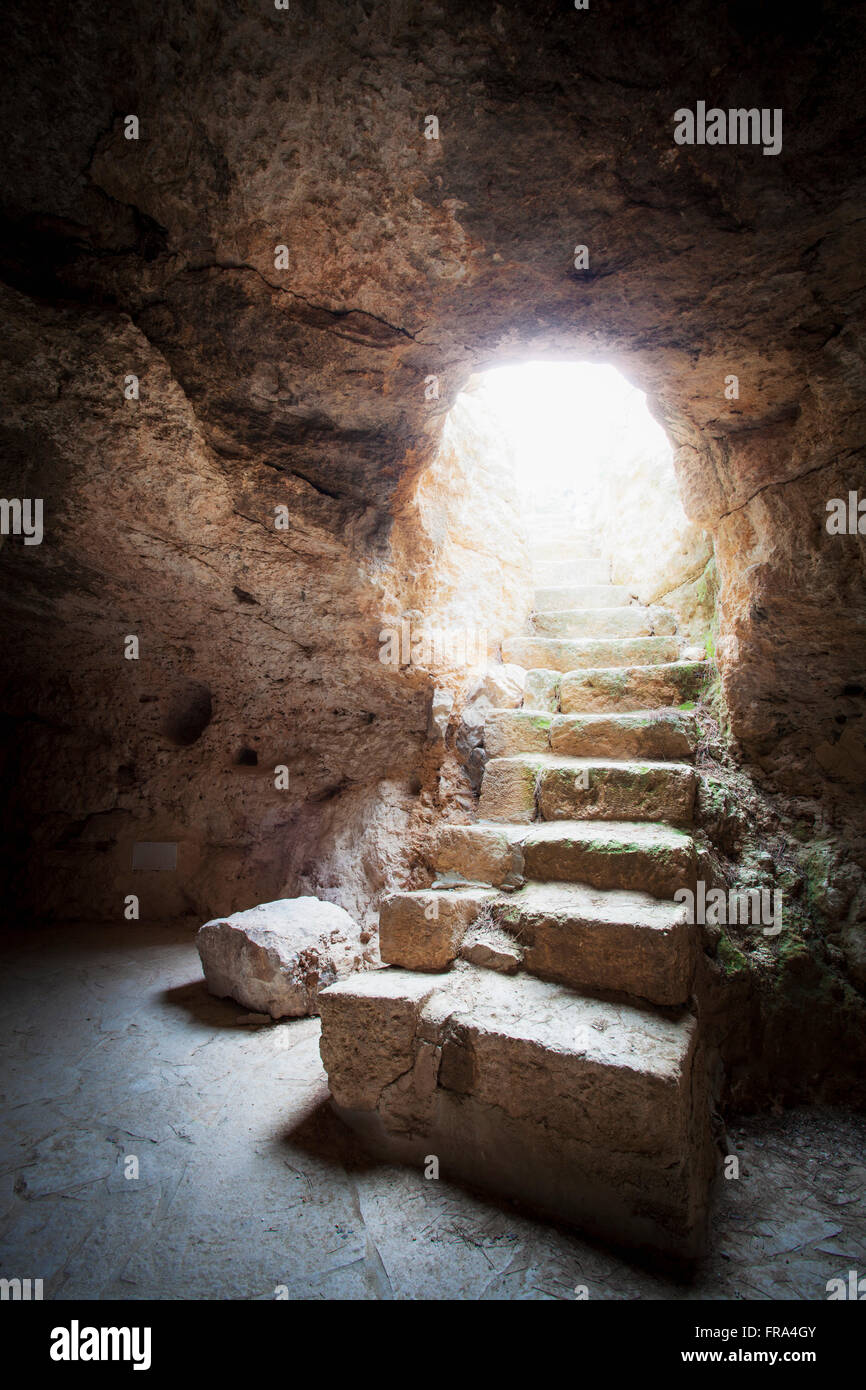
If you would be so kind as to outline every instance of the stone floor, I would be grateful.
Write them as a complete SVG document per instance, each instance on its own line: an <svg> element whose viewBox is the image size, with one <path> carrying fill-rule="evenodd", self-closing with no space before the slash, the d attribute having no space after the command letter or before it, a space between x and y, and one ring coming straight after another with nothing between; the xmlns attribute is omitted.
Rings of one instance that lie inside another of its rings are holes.
<svg viewBox="0 0 866 1390"><path fill-rule="evenodd" d="M272 1299L277 1296L308 1299L572 1299L581 1285L590 1299L824 1299L827 1279L866 1269L866 1118L814 1108L740 1122L729 1135L741 1161L740 1179L719 1183L710 1255L691 1284L676 1283L636 1262L448 1183L368 1161L327 1108L327 1088L318 1053L318 1019L255 1027L241 1008L206 995L192 938L193 927L124 926L8 933L2 942L3 1094L0 1277L43 1278L45 1298ZM132 1156L138 1159L139 1177L125 1177Z"/></svg>

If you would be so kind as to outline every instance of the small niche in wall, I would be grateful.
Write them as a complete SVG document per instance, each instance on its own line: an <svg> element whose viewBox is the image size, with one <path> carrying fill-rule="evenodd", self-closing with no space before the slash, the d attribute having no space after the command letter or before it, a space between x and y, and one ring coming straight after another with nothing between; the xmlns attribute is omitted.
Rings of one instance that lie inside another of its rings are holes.
<svg viewBox="0 0 866 1390"><path fill-rule="evenodd" d="M211 691L207 685L199 682L189 682L174 695L169 706L162 728L164 735L177 746L190 746L200 738L211 721L213 712Z"/></svg>

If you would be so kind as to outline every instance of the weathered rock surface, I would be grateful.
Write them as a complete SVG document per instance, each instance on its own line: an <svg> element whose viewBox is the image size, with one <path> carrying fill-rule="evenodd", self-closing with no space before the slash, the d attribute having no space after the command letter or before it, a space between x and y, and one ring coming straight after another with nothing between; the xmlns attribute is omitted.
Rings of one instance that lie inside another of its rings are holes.
<svg viewBox="0 0 866 1390"><path fill-rule="evenodd" d="M561 675L558 671L542 668L528 669L524 691L524 708L539 711L556 711L559 707L559 698Z"/></svg>
<svg viewBox="0 0 866 1390"><path fill-rule="evenodd" d="M397 893L386 896L380 910L380 934L379 947L382 961L409 969L442 971L452 964L459 952L467 930L492 894L486 889L455 888L446 892Z"/></svg>
<svg viewBox="0 0 866 1390"><path fill-rule="evenodd" d="M524 578L502 479L475 488L443 423L472 372L513 356L609 354L644 389L677 448L676 468L689 523L714 537L721 589L720 665L734 731L749 752L796 788L855 798L862 785L864 579L861 537L827 535L825 501L858 485L864 393L856 324L864 217L850 147L863 99L860 14L839 9L790 32L769 13L667 3L647 8L633 0L588 16L558 4L483 13L455 0L436 10L390 5L277 10L245 1L205 16L174 0L105 18L96 0L83 0L57 25L23 6L8 36L0 121L3 136L4 496L44 496L47 534L42 546L3 545L2 684L10 813L3 832L12 886L23 906L112 917L129 888L129 853L135 839L177 841L179 873L148 878L141 909L153 916L207 909L213 890L237 906L298 887L280 876L285 836L307 832L322 798L335 798L411 771L424 780L428 676L379 664L377 635L409 609L495 631ZM785 107L784 150L768 159L755 147L676 146L671 133L688 88L730 104ZM194 744L172 740L174 697L196 703L191 684L210 690L213 716ZM142 638L138 665L116 657L128 631ZM606 582L605 566L578 560L579 583ZM292 771L288 796L271 791L276 764ZM589 239L590 272L574 270L573 247ZM481 434L472 420L458 427L479 459ZM440 140L423 138L428 109L441 120ZM125 112L139 114L140 139L124 138ZM550 561L551 584L566 583L567 562ZM139 376L140 399L123 399L127 374ZM287 507L288 530L274 530L275 506ZM730 371L740 379L737 399L724 394Z"/></svg>
<svg viewBox="0 0 866 1390"><path fill-rule="evenodd" d="M676 448L677 479L690 528L667 602L691 627L717 580L695 571L706 532L718 564L718 663L733 732L754 769L790 793L802 837L833 836L862 864L865 702L863 535L828 535L825 505L863 482L864 371L861 338L864 211L856 132L864 110L862 9L824 5L815 24L763 7L623 0L588 14L554 3L486 9L451 0L434 9L403 4L190 7L175 0L113 12L91 0L64 7L14 5L0 105L5 170L0 242L3 330L2 495L45 498L46 539L32 548L4 536L0 550L0 691L4 795L2 847L9 913L116 919L133 893L144 917L173 916L321 889L369 921L382 894L402 882L427 834L468 789L456 755L427 741L428 698L457 675L380 662L380 634L411 613L497 638L529 587L519 511L472 408L447 413L474 371L513 358L609 356L642 388ZM562 712L624 712L695 700L703 671L676 662L566 675ZM672 112L699 93L725 105L784 107L784 150L675 145ZM561 607L596 607L573 593L609 583L605 560L546 561L538 583L574 591ZM812 909L808 925L859 971L858 923ZM131 871L139 840L176 845L177 872ZM558 681L528 676L539 710L558 711ZM643 540L645 600L658 599L652 540ZM643 493L622 519L630 534L640 533ZM140 140L124 139L125 112L140 115ZM427 111L439 112L440 140L423 138ZM573 247L586 240L591 269L575 270ZM139 661L121 657L127 633L140 637ZM139 377L140 399L124 398L128 374ZM274 787L275 767L288 768L289 788ZM469 749L480 781L484 749Z"/></svg>
<svg viewBox="0 0 866 1390"><path fill-rule="evenodd" d="M360 928L343 908L313 897L277 900L203 924L195 939L209 992L220 997L229 996L252 1010L278 1018L318 1014L318 991L363 968L369 961L369 954L360 938Z"/></svg>
<svg viewBox="0 0 866 1390"><path fill-rule="evenodd" d="M697 729L692 715L687 711L669 708L646 712L612 713L587 713L580 715L558 715L551 721L549 733L551 747L554 752L579 757L603 757L689 759L694 757Z"/></svg>
<svg viewBox="0 0 866 1390"><path fill-rule="evenodd" d="M491 708L517 708L523 700L526 672L524 668L513 664L503 663L497 666L489 666L483 678L469 693L468 698L471 704L484 699Z"/></svg>
<svg viewBox="0 0 866 1390"><path fill-rule="evenodd" d="M689 520L682 507L670 448L664 447L654 452L650 447L642 451L611 451L601 484L596 523L606 514L616 514L616 533L606 542L613 583L624 583L645 605L663 604L676 612L679 634L703 642L714 620L715 590L710 574L713 566L712 538L699 526Z"/></svg>
<svg viewBox="0 0 866 1390"><path fill-rule="evenodd" d="M676 662L679 652L679 646L675 638L668 636L651 636L642 638L576 639L521 635L508 639L503 645L503 655L507 661L519 661L528 669L540 668L553 669L564 673L589 669L616 667L625 668L647 664Z"/></svg>
<svg viewBox="0 0 866 1390"><path fill-rule="evenodd" d="M432 852L439 874L430 890L396 892L385 899L380 926L382 959L399 968L379 980L347 982L323 994L322 1055L340 1112L383 1154L413 1160L424 1147L461 1176L531 1202L603 1235L692 1258L701 1248L712 1169L708 1080L691 996L699 929L672 894L695 883L696 846L679 827L691 825L697 779L694 766L670 754L693 751L697 732L682 710L576 717L508 707L492 710L483 728L488 748L476 823L442 826ZM601 639L617 654L632 644L635 623L624 623L621 614L641 611L604 604L591 610ZM541 554L569 562L568 522L559 520L551 541L537 512L528 526L535 571ZM570 747L592 737L593 726L608 757L576 756L551 748L554 728ZM662 758L630 757L645 744L652 729ZM591 560L595 542L580 534L573 549ZM359 1067L358 1050L382 1084L373 1089ZM434 972L432 992L419 991L412 976ZM368 1035L392 1057L389 1066L369 1050Z"/></svg>
<svg viewBox="0 0 866 1390"><path fill-rule="evenodd" d="M604 1003L530 976L502 974L500 959L485 969L460 961L447 976L426 975L390 968L340 983L323 992L321 1055L340 1114L377 1150L391 1159L418 1162L435 1152L443 1176L455 1176L520 1199L605 1237L692 1259L703 1248L713 1156L694 1018L672 1020L628 1005Z"/></svg>
<svg viewBox="0 0 866 1390"><path fill-rule="evenodd" d="M568 671L562 678L560 698L562 712L582 713L615 711L634 712L691 703L699 696L711 674L709 665L705 662L674 660L655 665Z"/></svg>

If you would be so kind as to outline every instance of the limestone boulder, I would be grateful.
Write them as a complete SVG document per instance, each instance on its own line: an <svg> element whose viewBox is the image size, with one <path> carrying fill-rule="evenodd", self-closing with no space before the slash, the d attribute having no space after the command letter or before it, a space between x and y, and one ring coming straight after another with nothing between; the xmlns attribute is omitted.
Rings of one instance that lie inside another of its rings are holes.
<svg viewBox="0 0 866 1390"><path fill-rule="evenodd" d="M380 911L380 952L383 961L411 970L442 971L450 967L459 952L468 927L479 915L485 903L493 896L489 889L468 887L442 891L398 892L385 896Z"/></svg>
<svg viewBox="0 0 866 1390"><path fill-rule="evenodd" d="M524 708L549 712L556 712L559 708L559 694L561 679L561 672L542 668L528 670L524 690Z"/></svg>
<svg viewBox="0 0 866 1390"><path fill-rule="evenodd" d="M361 930L348 912L336 905L311 896L276 900L204 924L198 932L196 942L209 992L219 997L231 997L248 1008L278 1018L319 1014L318 991L370 964L369 949L361 939Z"/></svg>
<svg viewBox="0 0 866 1390"><path fill-rule="evenodd" d="M513 663L502 663L489 666L483 677L470 693L470 701L475 702L485 698L493 708L517 708L522 702L527 673L525 669Z"/></svg>
<svg viewBox="0 0 866 1390"><path fill-rule="evenodd" d="M446 689L437 688L433 690L428 718L427 736L433 742L445 739L449 720L454 704L454 692Z"/></svg>

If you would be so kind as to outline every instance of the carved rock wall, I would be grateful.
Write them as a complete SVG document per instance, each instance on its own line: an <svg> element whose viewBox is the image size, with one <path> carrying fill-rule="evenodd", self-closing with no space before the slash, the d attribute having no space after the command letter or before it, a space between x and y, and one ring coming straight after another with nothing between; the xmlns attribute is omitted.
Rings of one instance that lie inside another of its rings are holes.
<svg viewBox="0 0 866 1390"><path fill-rule="evenodd" d="M824 504L863 480L863 183L857 173L855 134L863 109L861 13L829 2L796 17L788 8L662 3L576 11L551 0L510 6L314 1L283 13L257 1L130 8L110 15L94 0L12 7L0 112L6 170L0 259L4 312L3 495L45 498L46 540L36 548L9 537L1 549L5 844L13 910L113 916L129 886L134 839L177 841L178 873L148 875L143 915L225 912L293 890L344 892L356 912L400 866L377 863L372 806L403 820L408 863L413 826L436 814L436 774L425 732L433 680L420 669L394 673L377 660L382 617L429 604L495 628L521 583L517 556L501 604L495 590L495 533L472 503L472 479L436 456L445 414L471 373L497 362L548 355L612 361L647 392L677 449L678 476L689 521L713 536L719 572L720 665L732 729L747 758L793 795L818 796L843 827L862 799L865 669L863 537L827 535ZM697 101L784 109L784 148L676 146L672 113ZM445 514L466 530L480 586L477 615L443 551ZM122 659L125 635L140 636L139 662ZM140 377L140 400L124 400L124 377ZM272 788L275 765L289 767L289 791ZM124 139L126 114L140 117L139 140ZM439 115L439 140L424 139L426 114ZM575 245L589 247L589 270L574 269ZM724 397L725 376L734 372L740 398ZM424 395L429 375L439 377L439 401ZM288 530L272 526L279 505L288 508Z"/></svg>

